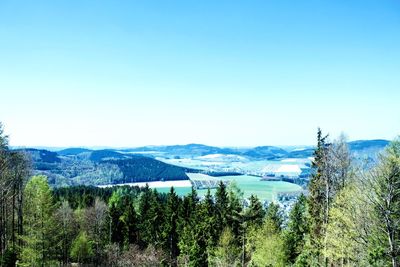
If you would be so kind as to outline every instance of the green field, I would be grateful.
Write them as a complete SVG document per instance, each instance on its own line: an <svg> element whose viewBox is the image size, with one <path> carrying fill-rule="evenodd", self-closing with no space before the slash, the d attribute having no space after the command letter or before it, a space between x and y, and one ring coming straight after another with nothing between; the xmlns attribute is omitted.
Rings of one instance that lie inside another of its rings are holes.
<svg viewBox="0 0 400 267"><path fill-rule="evenodd" d="M207 176L207 179L220 179L230 181L235 181L237 185L243 192L245 199L249 197L253 194L258 196L259 199L273 201L277 193L284 192L291 192L303 190L300 186L295 184L279 181L261 181L259 177L250 176L246 175L241 176L226 176L217 178L209 176ZM191 187L183 187L175 189L178 195L183 196L191 192ZM198 175L190 174L191 179L205 179L205 175ZM157 188L157 192L169 192L170 188ZM197 190L199 196L202 196L206 194L207 190ZM211 193L215 192L214 188Z"/></svg>

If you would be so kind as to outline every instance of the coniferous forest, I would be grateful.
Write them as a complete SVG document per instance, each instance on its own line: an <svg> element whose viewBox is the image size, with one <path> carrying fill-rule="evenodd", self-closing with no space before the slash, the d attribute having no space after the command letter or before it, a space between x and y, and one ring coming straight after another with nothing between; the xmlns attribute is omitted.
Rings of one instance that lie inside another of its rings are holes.
<svg viewBox="0 0 400 267"><path fill-rule="evenodd" d="M75 186L51 189L45 176L32 176L29 158L22 152L9 149L8 138L0 126L0 266L234 266L399 266L400 256L400 140L394 140L380 156L377 162L366 166L353 162L344 139L330 140L319 130L317 136L308 194L300 196L288 216L284 215L278 204L271 203L266 207L254 196L244 202L242 192L233 184L220 183L215 194L209 193L200 199L194 190L187 196L179 197L172 187L168 194L159 193L151 188L127 187L102 188L86 186Z"/></svg>

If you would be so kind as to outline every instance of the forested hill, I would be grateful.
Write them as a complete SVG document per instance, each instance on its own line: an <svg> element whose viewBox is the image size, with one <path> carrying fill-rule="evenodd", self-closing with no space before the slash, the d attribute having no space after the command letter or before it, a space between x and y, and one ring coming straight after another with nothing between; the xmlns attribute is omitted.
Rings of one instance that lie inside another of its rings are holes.
<svg viewBox="0 0 400 267"><path fill-rule="evenodd" d="M225 148L210 146L199 144L189 144L187 145L163 146L147 146L135 148L123 149L122 152L129 153L142 153L148 155L161 155L171 157L191 158L213 154L228 154L244 156L254 160L271 160L285 158L306 158L312 156L315 147L309 146L302 147L298 146L290 149L273 146L261 146L249 148ZM379 152L383 150L389 143L389 141L377 139L378 140L362 140L347 142L351 153L356 156L373 157Z"/></svg>
<svg viewBox="0 0 400 267"><path fill-rule="evenodd" d="M111 149L95 150L84 148L69 148L57 151L30 148L18 150L27 152L31 157L35 173L49 176L49 181L52 186L87 185L98 185L135 182L143 182L165 180L183 180L188 179L186 172L197 172L198 170L189 169L168 164L154 158L158 157L165 158L184 158L191 159L207 155L217 154L226 155L237 155L248 161L267 160L279 160L283 158L306 158L312 156L314 148L310 147L291 149L284 149L272 146L262 146L251 148L222 148L197 144L165 146L152 146L127 149ZM352 155L357 159L374 161L378 153L389 143L385 140L362 140L348 143Z"/></svg>
<svg viewBox="0 0 400 267"><path fill-rule="evenodd" d="M53 186L90 185L98 185L122 183L137 182L144 182L164 180L188 180L186 172L197 172L197 170L170 165L150 157L120 153L112 150L93 150L77 148L67 149L57 152L28 148L30 149L20 149L18 150L26 152L31 159L35 174L42 174L49 177L49 183Z"/></svg>

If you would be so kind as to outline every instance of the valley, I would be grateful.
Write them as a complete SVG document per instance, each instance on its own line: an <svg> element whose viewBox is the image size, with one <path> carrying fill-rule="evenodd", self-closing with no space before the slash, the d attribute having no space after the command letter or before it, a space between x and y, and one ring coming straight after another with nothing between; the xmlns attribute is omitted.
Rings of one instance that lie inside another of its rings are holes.
<svg viewBox="0 0 400 267"><path fill-rule="evenodd" d="M253 194L264 202L277 201L283 195L287 194L286 200L294 198L307 187L309 178L313 147L294 147L285 149L271 146L263 146L252 148L225 148L215 147L197 144L171 146L151 146L135 148L115 149L71 148L50 150L30 148L14 148L30 155L35 175L46 175L52 187L61 187L77 185L86 185L103 187L125 185L144 187L147 183L150 188L155 188L162 193L167 193L172 185L180 196L190 193L192 185L197 190L200 197L204 196L209 188L214 192L220 181L229 184L234 184L242 191L245 198L249 198ZM384 140L367 140L361 141L349 142L349 147L354 159L363 162L375 161L376 156L389 142Z"/></svg>

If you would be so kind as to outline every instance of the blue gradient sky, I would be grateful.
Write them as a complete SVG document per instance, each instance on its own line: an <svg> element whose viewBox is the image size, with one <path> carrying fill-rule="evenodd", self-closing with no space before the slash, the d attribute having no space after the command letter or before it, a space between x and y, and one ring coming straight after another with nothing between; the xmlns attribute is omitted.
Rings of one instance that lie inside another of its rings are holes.
<svg viewBox="0 0 400 267"><path fill-rule="evenodd" d="M70 1L11 1L0 1L0 120L4 123L12 145L81 146L126 146L197 143L226 146L314 144L317 126L334 136L344 131L351 140L379 138L391 139L400 133L400 1L283 1L214 1L163 1Z"/></svg>

